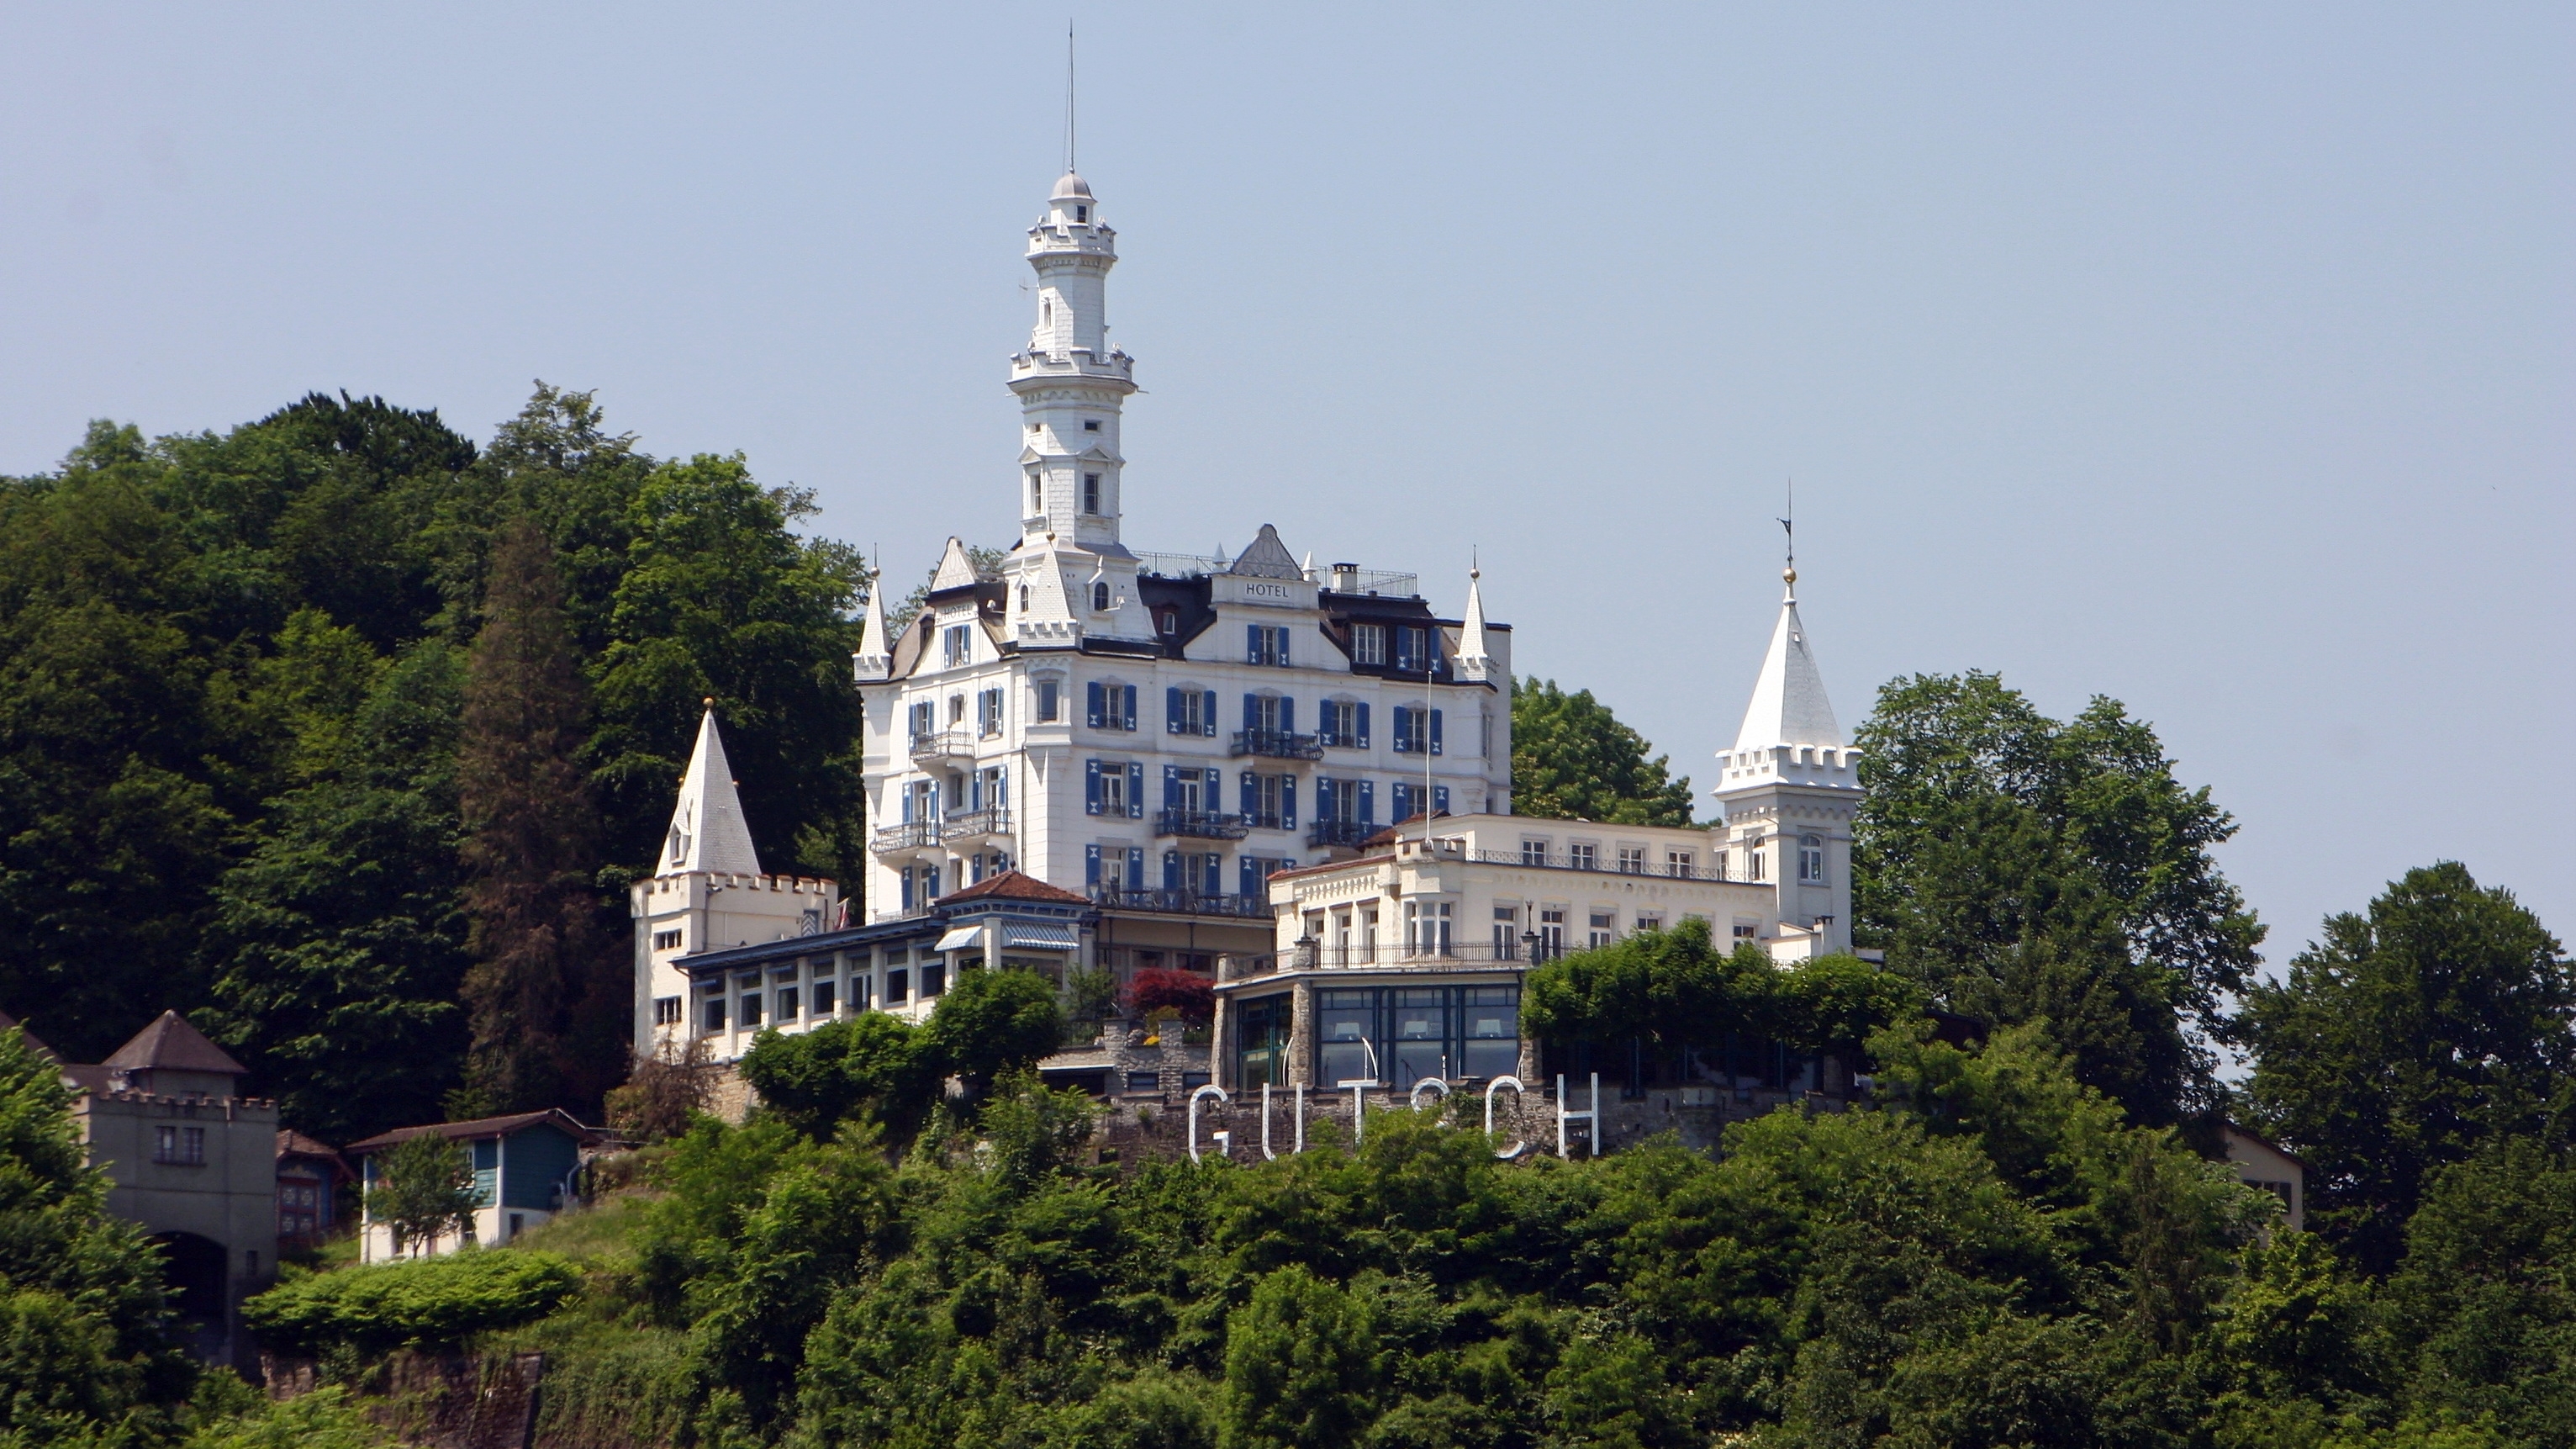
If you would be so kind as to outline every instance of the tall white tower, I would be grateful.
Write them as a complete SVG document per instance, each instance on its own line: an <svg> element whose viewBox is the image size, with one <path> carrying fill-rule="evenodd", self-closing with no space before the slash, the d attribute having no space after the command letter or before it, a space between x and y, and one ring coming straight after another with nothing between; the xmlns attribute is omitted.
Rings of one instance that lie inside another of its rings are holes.
<svg viewBox="0 0 2576 1449"><path fill-rule="evenodd" d="M1028 346L1011 358L1009 385L1023 409L1018 491L1023 533L1007 568L1011 632L1023 646L1066 645L1083 636L1151 637L1141 607L1131 607L1137 562L1120 541L1122 401L1135 390L1132 358L1109 344L1104 281L1116 261L1115 240L1085 179L1069 169L1054 186L1043 218L1030 229L1027 258L1037 277L1035 321Z"/></svg>

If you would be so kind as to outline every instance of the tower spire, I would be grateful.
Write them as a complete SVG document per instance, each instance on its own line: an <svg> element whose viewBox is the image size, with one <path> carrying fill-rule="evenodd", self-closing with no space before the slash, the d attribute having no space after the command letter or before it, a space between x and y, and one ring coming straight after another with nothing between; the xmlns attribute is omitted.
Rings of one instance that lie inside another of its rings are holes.
<svg viewBox="0 0 2576 1449"><path fill-rule="evenodd" d="M1064 137L1065 160L1064 171L1068 175L1076 173L1076 105L1074 23L1069 17L1067 33L1067 70Z"/></svg>
<svg viewBox="0 0 2576 1449"><path fill-rule="evenodd" d="M656 874L671 875L699 872L756 875L762 874L717 726L713 700L709 698L678 798Z"/></svg>
<svg viewBox="0 0 2576 1449"><path fill-rule="evenodd" d="M892 669L891 646L887 636L887 624L882 596L884 585L881 557L874 559L868 597L862 619L859 647L853 654L854 677L861 682L882 680L890 677Z"/></svg>
<svg viewBox="0 0 2576 1449"><path fill-rule="evenodd" d="M1489 678L1494 669L1488 646L1485 613L1480 590L1481 567L1477 555L1471 550L1470 580L1456 664L1460 679L1482 682Z"/></svg>

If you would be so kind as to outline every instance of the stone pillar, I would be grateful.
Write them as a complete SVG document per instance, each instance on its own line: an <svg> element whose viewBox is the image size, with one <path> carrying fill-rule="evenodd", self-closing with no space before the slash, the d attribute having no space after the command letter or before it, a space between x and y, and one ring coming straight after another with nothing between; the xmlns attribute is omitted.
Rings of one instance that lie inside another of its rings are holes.
<svg viewBox="0 0 2576 1449"><path fill-rule="evenodd" d="M1292 1025L1288 1043L1289 1057L1287 1079L1290 1085L1304 1084L1312 1088L1313 1030L1313 991L1309 982L1301 977L1292 984Z"/></svg>
<svg viewBox="0 0 2576 1449"><path fill-rule="evenodd" d="M1229 1092L1240 1090L1236 1078L1236 1054L1232 1048L1231 996L1221 993L1215 997L1209 1036L1209 1061L1211 1080Z"/></svg>

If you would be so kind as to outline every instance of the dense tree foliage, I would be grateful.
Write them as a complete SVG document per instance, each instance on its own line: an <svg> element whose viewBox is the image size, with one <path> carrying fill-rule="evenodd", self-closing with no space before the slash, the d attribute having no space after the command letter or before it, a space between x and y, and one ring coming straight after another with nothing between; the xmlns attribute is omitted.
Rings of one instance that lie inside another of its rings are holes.
<svg viewBox="0 0 2576 1449"><path fill-rule="evenodd" d="M187 1011L242 1057L296 1125L332 1141L434 1117L466 1073L467 827L458 771L471 645L486 626L499 539L519 519L543 537L527 565L559 579L561 627L586 704L563 730L601 821L593 845L542 864L620 923L619 886L651 860L704 698L717 699L750 824L771 869L858 878L857 700L845 681L864 569L851 549L801 534L814 509L803 492L759 486L738 457L659 461L606 429L591 397L543 386L482 451L429 412L318 394L232 432L146 440L134 429L97 424L54 473L0 482L0 1001L76 1060L97 1060L163 1007ZM594 1042L571 1052L562 1103L588 1112L615 1078ZM572 996L625 976L622 941L597 939Z"/></svg>
<svg viewBox="0 0 2576 1449"><path fill-rule="evenodd" d="M2285 979L2253 985L2246 998L2243 1035L2256 1062L2245 1092L2253 1119L2306 1157L2316 1220L2375 1272L2393 1267L2428 1174L2498 1139L2531 1136L2564 1146L2576 1097L2576 967L2537 918L2504 890L2483 888L2456 862L2411 871L2359 914L2340 914L2324 922L2323 940L2291 960Z"/></svg>
<svg viewBox="0 0 2576 1449"><path fill-rule="evenodd" d="M2152 728L2099 697L2071 722L2050 720L1992 674L1900 678L1885 686L1858 737L1866 796L1855 829L1853 884L1856 937L1886 950L1891 964L1925 983L1944 1007L2003 1025L2043 1019L2084 1080L2103 1089L2143 1121L2171 1122L2218 1103L2211 1055L2191 1031L2224 1035L2226 1001L2245 985L2263 931L2209 854L2235 827L2206 791L2181 786Z"/></svg>
<svg viewBox="0 0 2576 1449"><path fill-rule="evenodd" d="M1824 957L1783 970L1752 942L1719 952L1708 922L1689 918L1670 929L1642 931L1603 947L1563 955L1528 973L1523 990L1523 1028L1543 1040L1610 1045L1641 1040L1662 1056L1721 1048L1729 1037L1780 1041L1804 1052L1857 1052L1878 1029L1921 1016L1924 994L1914 982L1849 956Z"/></svg>
<svg viewBox="0 0 2576 1449"><path fill-rule="evenodd" d="M105 1215L108 1181L90 1165L68 1110L72 1097L55 1066L14 1027L0 1029L0 1443L48 1444L117 1431L147 1442L172 1430L197 1374L171 1341L157 1253L134 1224Z"/></svg>
<svg viewBox="0 0 2576 1449"><path fill-rule="evenodd" d="M1667 756L1648 757L1649 744L1635 730L1623 724L1586 689L1568 695L1553 681L1514 679L1512 686L1512 797L1514 813L1536 817L1686 827L1693 823L1694 802L1688 778L1670 776Z"/></svg>
<svg viewBox="0 0 2576 1449"><path fill-rule="evenodd" d="M775 1117L811 1137L827 1138L856 1114L891 1141L908 1143L926 1122L946 1080L954 1075L970 1098L982 1098L996 1078L1028 1069L1060 1044L1065 1023L1053 985L1031 971L964 970L941 997L928 1022L917 1026L885 1013L868 1013L791 1035L764 1029L741 1059L740 1071Z"/></svg>

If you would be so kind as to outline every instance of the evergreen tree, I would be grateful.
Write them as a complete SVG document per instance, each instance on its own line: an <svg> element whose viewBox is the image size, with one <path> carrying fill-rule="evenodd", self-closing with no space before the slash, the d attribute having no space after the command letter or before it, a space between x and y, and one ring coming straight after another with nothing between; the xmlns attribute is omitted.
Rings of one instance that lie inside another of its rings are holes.
<svg viewBox="0 0 2576 1449"><path fill-rule="evenodd" d="M483 625L469 659L458 764L460 808L466 833L468 948L474 960L463 985L473 1031L467 1079L483 1111L507 1111L557 1105L590 1108L625 1074L629 986L624 954L602 928L600 895L594 886L600 828L579 760L587 700L567 625L551 546L533 521L505 524L495 551Z"/></svg>
<svg viewBox="0 0 2576 1449"><path fill-rule="evenodd" d="M1518 678L1512 685L1512 797L1514 813L1536 817L1681 827L1693 824L1693 801L1689 778L1670 776L1667 756L1648 757L1649 744L1639 733L1623 724L1586 689L1568 695L1554 682Z"/></svg>

